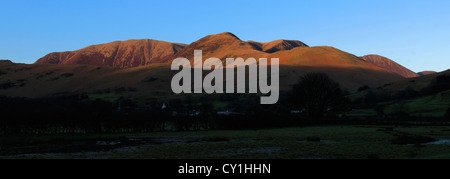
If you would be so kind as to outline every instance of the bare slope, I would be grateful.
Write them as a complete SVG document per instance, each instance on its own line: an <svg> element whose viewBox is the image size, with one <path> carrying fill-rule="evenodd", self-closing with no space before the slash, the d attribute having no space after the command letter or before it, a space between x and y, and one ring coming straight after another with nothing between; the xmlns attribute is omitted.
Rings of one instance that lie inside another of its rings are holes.
<svg viewBox="0 0 450 179"><path fill-rule="evenodd" d="M367 55L360 58L375 65L393 72L398 74L406 78L410 78L419 76L419 75L412 71L397 63L392 60L382 56L376 55Z"/></svg>
<svg viewBox="0 0 450 179"><path fill-rule="evenodd" d="M90 46L76 51L60 52L51 53L43 57L36 62L38 64L82 64L102 66L122 67L120 68L129 67L134 67L147 65L155 63L167 62L180 50L186 45L146 39L141 40L135 40L119 41L103 44Z"/></svg>

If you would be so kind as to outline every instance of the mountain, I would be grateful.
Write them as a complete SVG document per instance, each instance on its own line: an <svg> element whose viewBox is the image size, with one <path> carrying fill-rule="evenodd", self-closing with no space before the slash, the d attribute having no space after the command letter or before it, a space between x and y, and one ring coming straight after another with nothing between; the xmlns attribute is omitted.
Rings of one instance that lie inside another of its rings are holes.
<svg viewBox="0 0 450 179"><path fill-rule="evenodd" d="M429 75L437 73L436 71L423 71L416 74L420 75L418 76L422 76Z"/></svg>
<svg viewBox="0 0 450 179"><path fill-rule="evenodd" d="M302 42L295 40L277 40L272 42L260 43L262 42L249 41L245 42L240 39L235 35L228 32L212 35L207 36L197 41L192 43L175 55L178 57L183 57L192 60L194 51L195 50L201 49L203 53L203 58L204 60L211 57L215 57L223 60L227 58L234 58L241 57L245 59L250 57L259 58L265 57L272 53L283 51L290 50L297 47L309 47Z"/></svg>
<svg viewBox="0 0 450 179"><path fill-rule="evenodd" d="M207 36L187 46L175 56L182 57L192 60L193 58L194 50L202 49L203 56L203 60L212 57L216 57L220 59L241 57L245 59L250 57L259 58L280 58L280 89L286 91L290 90L292 85L296 83L301 76L309 72L324 72L330 75L331 78L339 82L345 88L351 91L355 91L360 87L366 85L374 87L403 78L401 76L390 71L374 65L361 59L356 56L332 47L310 47L302 42L293 40L279 40L264 43L252 41L243 41L233 34L228 32Z"/></svg>
<svg viewBox="0 0 450 179"><path fill-rule="evenodd" d="M412 71L397 63L392 60L382 56L376 55L367 55L360 58L375 65L393 72L398 74L406 78L410 78L419 76L419 75Z"/></svg>
<svg viewBox="0 0 450 179"><path fill-rule="evenodd" d="M374 87L390 82L403 79L404 78L399 75L365 61L352 54L340 50L332 47L322 46L316 47L300 47L285 51L279 51L268 56L268 58L279 58L281 66L288 66L295 69L296 74L300 76L288 75L281 78L280 77L281 83L285 83L293 85L297 82L299 77L309 72L325 72L334 80L341 84L342 87L350 91L355 91L360 87L366 85Z"/></svg>
<svg viewBox="0 0 450 179"><path fill-rule="evenodd" d="M192 60L194 55L194 50L202 50L203 54L203 59L206 60L207 58L214 57L224 60L227 58L235 58L240 57L244 58L265 56L266 53L257 49L250 44L241 40L233 34L228 32L220 33L221 34L210 35L203 38L190 44L178 53L175 55L178 57L183 57Z"/></svg>
<svg viewBox="0 0 450 179"><path fill-rule="evenodd" d="M290 65L295 66L311 66L346 67L365 68L370 69L386 71L372 64L360 59L354 55L337 49L332 47L322 46L318 46L316 47L301 47L297 48L287 51L280 51L269 56L275 58L280 58L280 64Z"/></svg>
<svg viewBox="0 0 450 179"><path fill-rule="evenodd" d="M102 66L108 66L124 68L141 66L169 61L176 53L186 46L183 44L171 43L167 42L147 39L135 40L119 41L103 44L90 46L76 51L60 52L51 53L43 57L36 62L36 64L84 64Z"/></svg>
<svg viewBox="0 0 450 179"><path fill-rule="evenodd" d="M0 64L12 64L13 62L9 60L1 59L0 62Z"/></svg>
<svg viewBox="0 0 450 179"><path fill-rule="evenodd" d="M285 50L290 50L297 47L307 47L309 46L300 41L296 40L276 40L276 41L261 43L262 42L248 41L246 42L248 43L254 47L256 49L260 51L263 51L268 53L272 53Z"/></svg>
<svg viewBox="0 0 450 179"><path fill-rule="evenodd" d="M177 72L170 69L171 61L177 57L183 57L193 60L194 50L203 49L203 58L216 57L221 59L241 57L245 59L251 57L258 58L280 58L280 91L289 92L298 81L300 77L309 72L325 72L333 79L341 84L342 88L352 92L356 91L362 86L375 87L403 79L403 77L386 69L379 67L354 55L332 47L309 47L300 41L288 40L280 40L264 43L252 41L243 41L233 34L228 32L219 34L206 36L188 45L178 44L152 40L139 40L119 41L105 44L90 46L77 51L56 53L50 54L40 59L34 64L16 64L9 62L0 62L0 95L19 97L38 97L62 94L86 93L91 96L110 99L125 95L130 97L146 99L151 98L175 98L170 85L172 78ZM67 65L52 65L54 64L69 64Z"/></svg>

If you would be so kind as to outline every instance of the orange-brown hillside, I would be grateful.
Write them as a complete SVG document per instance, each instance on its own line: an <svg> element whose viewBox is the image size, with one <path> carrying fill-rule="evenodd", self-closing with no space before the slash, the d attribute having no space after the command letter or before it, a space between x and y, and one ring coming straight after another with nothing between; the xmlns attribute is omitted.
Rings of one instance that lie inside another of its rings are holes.
<svg viewBox="0 0 450 179"><path fill-rule="evenodd" d="M288 66L296 69L295 72L299 76L292 76L288 75L280 77L281 79L281 83L286 83L290 86L296 83L301 75L303 75L308 72L323 72L328 74L331 78L340 83L342 87L351 91L355 91L360 87L366 85L374 87L402 79L404 78L399 75L382 68L376 66L361 59L356 56L332 47L320 46L322 47L299 47L286 51L282 51L269 55L268 58L279 58L281 66Z"/></svg>
<svg viewBox="0 0 450 179"><path fill-rule="evenodd" d="M360 86L368 85L374 87L398 80L403 79L400 75L394 73L380 67L374 65L355 56L332 47L309 47L305 44L299 41L289 40L279 40L271 42L263 43L252 41L245 42L241 40L233 34L228 32L219 34L207 36L187 46L175 56L182 57L192 60L193 58L194 50L201 49L203 53L203 60L212 57L216 57L221 59L241 57L245 59L251 57L258 59L261 58L279 58L281 67L280 72L280 80L281 90L288 91L292 85L298 82L299 77L309 72L324 72L330 75L330 77L339 82L345 88L351 91L356 91Z"/></svg>
<svg viewBox="0 0 450 179"><path fill-rule="evenodd" d="M418 74L393 61L392 60L382 56L376 55L367 55L360 58L375 65L393 72L398 74L406 78L411 78L419 76Z"/></svg>
<svg viewBox="0 0 450 179"><path fill-rule="evenodd" d="M207 36L197 41L192 43L176 54L177 57L181 57L186 58L192 60L194 55L194 50L202 50L203 54L203 58L204 60L211 57L215 57L223 60L226 58L235 58L240 57L244 58L255 57L255 58L266 55L266 53L258 50L253 47L253 46L246 42L242 41L232 33L225 32L220 34L212 35Z"/></svg>
<svg viewBox="0 0 450 179"><path fill-rule="evenodd" d="M170 86L171 80L176 71L170 70L170 61L179 56L193 60L194 50L203 50L203 60L212 57L223 59L241 57L245 59L250 57L259 58L280 58L280 89L285 92L291 91L292 85L298 82L299 78L309 72L325 72L333 79L340 83L342 87L350 91L355 91L360 87L366 85L375 87L402 79L402 76L363 60L351 54L332 47L309 47L300 41L280 40L264 43L250 41L244 42L231 33L222 33L205 37L188 45L177 44L152 40L137 40L121 41L87 47L83 49L71 52L53 53L41 58L33 65L17 64L6 61L0 63L0 69L2 73L0 77L0 95L22 97L39 97L57 94L86 92L90 94L103 91L102 95L127 95L137 97L152 97L173 96ZM129 89L124 93L115 93L111 91L124 88Z"/></svg>
<svg viewBox="0 0 450 179"><path fill-rule="evenodd" d="M207 36L197 41L192 43L175 55L178 57L183 57L192 60L193 58L194 50L202 50L204 60L211 57L215 57L223 60L226 58L234 58L241 57L245 59L248 58L253 57L257 59L265 57L272 53L283 51L290 50L297 47L307 47L307 45L302 42L293 40L278 40L271 42L263 43L252 41L243 41L233 34L228 32L212 35Z"/></svg>
<svg viewBox="0 0 450 179"><path fill-rule="evenodd" d="M249 41L247 42L251 45L256 49L262 51L269 53L272 53L285 50L290 50L297 47L307 47L309 46L300 41L296 40L276 40L276 41L261 43L262 42Z"/></svg>
<svg viewBox="0 0 450 179"><path fill-rule="evenodd" d="M122 67L134 67L147 65L155 63L167 62L179 51L184 48L185 44L178 44L161 41L146 39L141 40L135 40L119 41L103 44L90 46L76 51L60 52L51 53L38 60L35 64L82 64L103 66Z"/></svg>
<svg viewBox="0 0 450 179"><path fill-rule="evenodd" d="M270 55L270 58L279 58L281 64L296 66L318 66L341 67L349 67L364 68L376 70L381 70L377 67L360 59L353 55L342 51L332 47L319 46L317 47L301 47L297 48L287 51L281 51Z"/></svg>

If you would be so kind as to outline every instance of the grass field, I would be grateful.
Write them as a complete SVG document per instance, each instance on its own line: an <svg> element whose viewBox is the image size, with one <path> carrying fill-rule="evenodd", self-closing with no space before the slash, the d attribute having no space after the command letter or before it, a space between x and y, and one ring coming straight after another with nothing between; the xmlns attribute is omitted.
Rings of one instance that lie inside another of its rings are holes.
<svg viewBox="0 0 450 179"><path fill-rule="evenodd" d="M415 116L420 117L424 116L431 117L440 117L444 116L449 108L450 104L450 91L446 91L437 94L428 96L420 97L403 101L398 102L387 106L384 112L388 114L398 111L402 111L407 113L411 116Z"/></svg>
<svg viewBox="0 0 450 179"><path fill-rule="evenodd" d="M408 99L402 100L397 100L385 102L381 102L376 105L384 106L383 113L386 114L393 114L401 112L413 117L432 117L439 118L445 116L447 111L450 106L450 90L435 94ZM344 114L347 116L352 117L373 117L377 116L377 112L375 110L373 106L372 108L358 109L353 110Z"/></svg>
<svg viewBox="0 0 450 179"><path fill-rule="evenodd" d="M134 134L121 134L74 136L36 136L32 137L18 136L1 138L0 158L14 158L25 159L30 158L59 159L84 158L169 159L363 159L372 158L376 159L445 158L450 158L450 149L448 141L450 137L450 127L406 127L384 126L322 126L318 127L303 127L276 129L185 132L173 132ZM436 143L427 143L436 140Z"/></svg>

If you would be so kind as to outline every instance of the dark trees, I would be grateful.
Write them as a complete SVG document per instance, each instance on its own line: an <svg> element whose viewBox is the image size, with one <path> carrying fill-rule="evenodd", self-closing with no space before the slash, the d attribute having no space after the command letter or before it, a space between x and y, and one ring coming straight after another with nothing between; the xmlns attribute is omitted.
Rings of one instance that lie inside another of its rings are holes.
<svg viewBox="0 0 450 179"><path fill-rule="evenodd" d="M328 77L328 75L324 73L309 73L302 77L298 83L294 87L292 93L292 101L294 105L303 109L310 119L319 119L328 111L334 110L343 107L343 102L348 101L342 96L343 92L341 89L339 84Z"/></svg>

